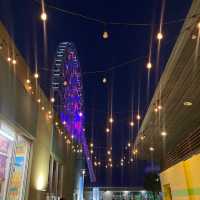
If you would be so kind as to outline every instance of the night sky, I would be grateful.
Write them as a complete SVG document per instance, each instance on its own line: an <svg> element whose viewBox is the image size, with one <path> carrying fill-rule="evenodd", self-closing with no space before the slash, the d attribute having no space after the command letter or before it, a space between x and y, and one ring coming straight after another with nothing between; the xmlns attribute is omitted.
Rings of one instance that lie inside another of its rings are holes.
<svg viewBox="0 0 200 200"><path fill-rule="evenodd" d="M97 185L130 185L135 186L142 185L142 181L145 169L150 166L148 162L134 161L134 165L127 167L121 168L117 166L131 135L134 139L137 133L137 124L131 132L129 125L132 109L134 112L134 120L139 107L139 113L144 117L147 108L154 91L157 82L168 58L179 33L182 23L171 23L163 27L164 38L162 43L160 59L160 63L157 69L153 68L151 74L150 89L147 88L147 70L145 67L149 50L151 26L106 25L106 29L109 33L109 37L106 41L102 37L102 33L105 28L103 24L88 21L76 16L68 15L57 11L51 8L46 7L46 11L48 15L47 31L48 41L48 58L44 59L43 28L39 16L40 16L41 6L35 0L0 0L0 19L7 28L30 67L32 72L34 72L35 64L35 52L37 55L37 61L41 78L40 83L45 93L49 96L51 67L53 63L57 45L61 42L66 41L71 41L75 43L78 52L83 74L83 81L86 122L86 135L89 143L93 138L95 149L95 153L102 163L105 161L106 148L106 135L105 130L108 117L108 113L112 95L113 116L115 120L112 133L113 137L112 141L113 145L113 179L110 183L106 178L107 173L104 167L96 170L97 180ZM105 21L136 23L154 24L153 31L152 61L155 66L156 60L156 48L157 46L156 35L160 18L161 0L117 0L86 1L78 0L69 1L63 0L48 0L47 2L60 8L76 12ZM164 21L167 22L184 18L189 10L192 0L166 0L166 4ZM118 67L114 70L107 70L109 69L136 58L137 61ZM107 83L103 85L102 80L103 76L107 78ZM105 69L105 73L87 73L94 72ZM133 102L133 110L130 102Z"/></svg>

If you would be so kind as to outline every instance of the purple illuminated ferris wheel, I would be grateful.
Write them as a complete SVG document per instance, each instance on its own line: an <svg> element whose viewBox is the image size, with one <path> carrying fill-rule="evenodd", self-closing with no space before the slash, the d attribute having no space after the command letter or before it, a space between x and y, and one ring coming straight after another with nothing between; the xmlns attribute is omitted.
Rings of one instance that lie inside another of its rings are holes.
<svg viewBox="0 0 200 200"><path fill-rule="evenodd" d="M83 88L82 84L80 63L79 62L76 49L74 44L70 42L63 42L59 44L56 54L55 60L52 71L52 88L56 102L60 104L54 108L59 114L61 120L67 131L78 143L82 145L84 153L86 158L91 180L93 182L95 181L95 177L91 161L88 150L86 139L84 133L84 122L83 99Z"/></svg>

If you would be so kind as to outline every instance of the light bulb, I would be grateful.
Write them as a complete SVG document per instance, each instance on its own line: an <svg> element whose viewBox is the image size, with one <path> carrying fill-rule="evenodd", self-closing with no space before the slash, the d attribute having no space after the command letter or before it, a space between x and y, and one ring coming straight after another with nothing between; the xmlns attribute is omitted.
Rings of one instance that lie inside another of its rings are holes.
<svg viewBox="0 0 200 200"><path fill-rule="evenodd" d="M132 127L134 126L134 122L132 120L130 123L131 128Z"/></svg>
<svg viewBox="0 0 200 200"><path fill-rule="evenodd" d="M110 131L110 129L108 128L106 128L106 132L109 133Z"/></svg>
<svg viewBox="0 0 200 200"><path fill-rule="evenodd" d="M55 98L53 96L50 101L53 103L55 102Z"/></svg>
<svg viewBox="0 0 200 200"><path fill-rule="evenodd" d="M154 151L155 150L154 147L150 147L149 149L150 151Z"/></svg>
<svg viewBox="0 0 200 200"><path fill-rule="evenodd" d="M12 61L13 66L14 65L18 62L14 59Z"/></svg>
<svg viewBox="0 0 200 200"><path fill-rule="evenodd" d="M40 16L40 17L42 21L46 21L47 19L47 14L44 12L42 12Z"/></svg>
<svg viewBox="0 0 200 200"><path fill-rule="evenodd" d="M26 82L28 84L32 83L31 82L30 79L27 79Z"/></svg>
<svg viewBox="0 0 200 200"><path fill-rule="evenodd" d="M138 121L139 119L140 121L141 117L138 113L136 117Z"/></svg>
<svg viewBox="0 0 200 200"><path fill-rule="evenodd" d="M34 78L37 79L39 78L39 74L37 72L34 74Z"/></svg>
<svg viewBox="0 0 200 200"><path fill-rule="evenodd" d="M152 68L152 63L149 61L147 64L147 68L150 69Z"/></svg>
<svg viewBox="0 0 200 200"><path fill-rule="evenodd" d="M8 57L7 60L9 62L11 62L12 59L10 58L12 57Z"/></svg>
<svg viewBox="0 0 200 200"><path fill-rule="evenodd" d="M167 136L167 133L164 131L162 131L161 134L163 137Z"/></svg>
<svg viewBox="0 0 200 200"><path fill-rule="evenodd" d="M105 84L107 81L108 80L104 77L102 80L103 83Z"/></svg>
<svg viewBox="0 0 200 200"><path fill-rule="evenodd" d="M157 35L157 39L159 40L163 39L163 35L160 31Z"/></svg>
<svg viewBox="0 0 200 200"><path fill-rule="evenodd" d="M115 120L111 117L109 120L110 123L113 123L114 121Z"/></svg>
<svg viewBox="0 0 200 200"><path fill-rule="evenodd" d="M104 39L108 39L109 35L107 31L104 31L103 33L103 37Z"/></svg>

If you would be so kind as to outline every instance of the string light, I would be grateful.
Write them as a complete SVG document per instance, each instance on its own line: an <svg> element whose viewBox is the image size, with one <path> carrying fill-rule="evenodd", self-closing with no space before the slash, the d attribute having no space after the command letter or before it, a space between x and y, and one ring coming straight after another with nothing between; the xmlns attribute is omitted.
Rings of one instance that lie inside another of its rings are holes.
<svg viewBox="0 0 200 200"><path fill-rule="evenodd" d="M148 68L146 69L151 69L152 67L152 63L150 61L148 62L146 67Z"/></svg>
<svg viewBox="0 0 200 200"><path fill-rule="evenodd" d="M8 57L7 60L9 62L11 62L12 59L10 58L12 57Z"/></svg>
<svg viewBox="0 0 200 200"><path fill-rule="evenodd" d="M154 108L154 112L158 112L158 108L156 108L158 107Z"/></svg>
<svg viewBox="0 0 200 200"><path fill-rule="evenodd" d="M103 37L104 39L108 39L109 35L107 31L104 31L103 33Z"/></svg>
<svg viewBox="0 0 200 200"><path fill-rule="evenodd" d="M113 123L114 121L115 120L111 117L109 120L110 123Z"/></svg>
<svg viewBox="0 0 200 200"><path fill-rule="evenodd" d="M17 62L14 58L12 61L13 66L14 65L18 64L17 63Z"/></svg>
<svg viewBox="0 0 200 200"><path fill-rule="evenodd" d="M129 141L128 146L129 147L131 147L131 143Z"/></svg>
<svg viewBox="0 0 200 200"><path fill-rule="evenodd" d="M37 79L39 78L39 74L37 72L34 74L34 78Z"/></svg>
<svg viewBox="0 0 200 200"><path fill-rule="evenodd" d="M106 132L109 133L110 131L110 129L108 128L106 128Z"/></svg>
<svg viewBox="0 0 200 200"><path fill-rule="evenodd" d="M158 105L158 110L161 110L162 109L162 105Z"/></svg>
<svg viewBox="0 0 200 200"><path fill-rule="evenodd" d="M107 152L108 155L111 155L111 151L109 149Z"/></svg>
<svg viewBox="0 0 200 200"><path fill-rule="evenodd" d="M40 16L40 17L42 21L46 21L47 20L47 16L46 12L43 11Z"/></svg>
<svg viewBox="0 0 200 200"><path fill-rule="evenodd" d="M66 125L66 121L63 121L62 124L65 125Z"/></svg>
<svg viewBox="0 0 200 200"><path fill-rule="evenodd" d="M28 90L32 90L32 86L30 86L29 85Z"/></svg>
<svg viewBox="0 0 200 200"><path fill-rule="evenodd" d="M28 84L32 83L31 82L30 79L27 79L26 82Z"/></svg>
<svg viewBox="0 0 200 200"><path fill-rule="evenodd" d="M130 123L131 128L132 127L134 126L134 122L132 120Z"/></svg>
<svg viewBox="0 0 200 200"><path fill-rule="evenodd" d="M163 35L160 31L157 35L157 39L160 40L164 39L163 38Z"/></svg>
<svg viewBox="0 0 200 200"><path fill-rule="evenodd" d="M43 106L42 105L41 110L45 110L45 107Z"/></svg>
<svg viewBox="0 0 200 200"><path fill-rule="evenodd" d="M41 99L40 98L36 100L38 101L36 102L41 103Z"/></svg>
<svg viewBox="0 0 200 200"><path fill-rule="evenodd" d="M108 161L111 162L112 162L112 158L109 158Z"/></svg>
<svg viewBox="0 0 200 200"><path fill-rule="evenodd" d="M102 80L102 81L104 84L107 83L107 79L104 77Z"/></svg>
<svg viewBox="0 0 200 200"><path fill-rule="evenodd" d="M136 155L138 152L138 150L136 149L133 150L133 155Z"/></svg>
<svg viewBox="0 0 200 200"><path fill-rule="evenodd" d="M152 152L155 150L154 147L151 147L148 149Z"/></svg>
<svg viewBox="0 0 200 200"><path fill-rule="evenodd" d="M51 103L54 103L55 102L55 98L53 97L50 99Z"/></svg>
<svg viewBox="0 0 200 200"><path fill-rule="evenodd" d="M146 138L145 137L144 135L141 135L140 138L142 141Z"/></svg>
<svg viewBox="0 0 200 200"><path fill-rule="evenodd" d="M138 113L136 117L138 121L139 119L140 121L141 117Z"/></svg>
<svg viewBox="0 0 200 200"><path fill-rule="evenodd" d="M57 122L55 122L55 124L57 127L59 123Z"/></svg>
<svg viewBox="0 0 200 200"><path fill-rule="evenodd" d="M92 154L95 152L91 149L90 152Z"/></svg>
<svg viewBox="0 0 200 200"><path fill-rule="evenodd" d="M93 148L94 144L92 143L90 143L90 147Z"/></svg>
<svg viewBox="0 0 200 200"><path fill-rule="evenodd" d="M167 135L166 131L162 131L161 134L161 136L166 137L164 136L168 136Z"/></svg>

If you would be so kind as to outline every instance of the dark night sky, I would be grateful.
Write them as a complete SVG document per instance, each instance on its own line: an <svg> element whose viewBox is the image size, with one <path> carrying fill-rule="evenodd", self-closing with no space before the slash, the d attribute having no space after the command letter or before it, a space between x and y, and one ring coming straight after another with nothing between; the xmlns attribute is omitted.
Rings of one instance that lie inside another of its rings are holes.
<svg viewBox="0 0 200 200"><path fill-rule="evenodd" d="M83 78L85 102L86 120L86 134L89 142L92 134L94 139L94 145L102 147L106 145L105 138L105 131L107 115L108 99L112 90L113 96L113 107L115 122L113 129L113 160L115 162L121 158L122 148L127 144L129 135L129 129L128 124L130 120L131 104L131 95L134 99L134 115L136 114L138 105L140 105L140 112L144 116L149 102L147 99L147 71L144 66L147 61L145 57L148 53L148 49L150 37L150 27L139 27L120 25L113 25L107 26L110 36L108 40L103 40L101 36L104 26L101 24L86 21L77 17L61 13L52 9L47 9L48 17L47 29L48 41L48 58L46 64L44 58L43 33L42 24L39 18L40 12L40 5L33 0L0 0L0 18L6 26L15 41L17 46L31 67L34 72L34 44L37 44L37 49L39 69L41 77L40 82L42 87L48 96L50 88L49 82L50 78L50 71L46 71L42 69L44 67L51 68L58 43L64 41L72 41L76 44L83 73L98 70L106 70L111 66L119 64L138 57L144 57L137 62L132 63L107 73L90 74L84 74ZM63 9L67 9L71 11L79 12L85 15L108 21L138 23L152 23L153 12L155 16L155 23L158 24L160 16L161 0L113 0L89 1L75 0L71 1L61 0L48 0L47 2ZM164 39L162 43L161 56L161 61L158 69L153 69L151 73L151 77L150 97L152 96L156 83L156 73L160 73L163 69L178 35L182 24L180 23L164 25ZM113 185L141 185L142 181L143 169L149 164L141 162L124 170L116 169L113 170ZM184 18L189 10L192 0L166 0L165 16L164 21L169 21ZM155 65L156 51L156 38L153 36L153 61ZM101 185L105 183L105 178L100 178L97 175L97 183ZM106 76L109 82L106 85L102 84L102 77ZM106 150L99 150L98 155L102 157ZM106 171L101 169L102 172L96 172L104 177ZM158 26L154 25L154 36L158 30ZM137 128L134 128L133 135L137 134ZM93 119L94 129L91 126ZM118 177L120 172L121 178Z"/></svg>

